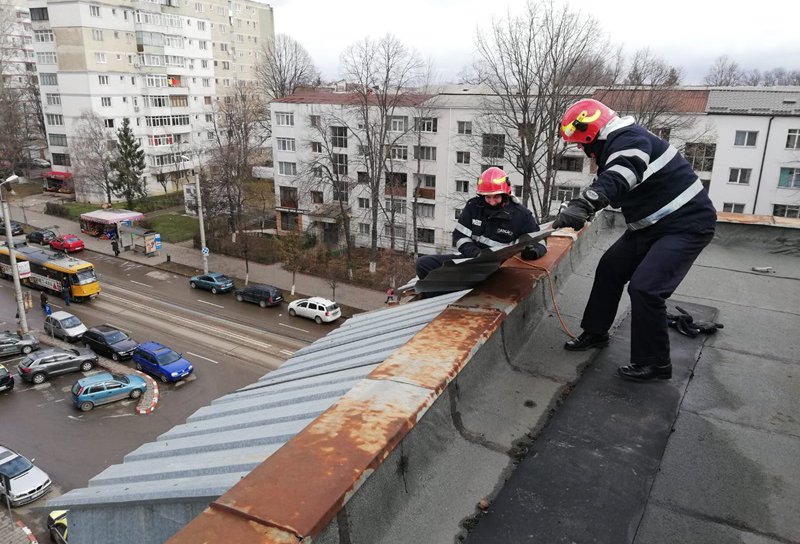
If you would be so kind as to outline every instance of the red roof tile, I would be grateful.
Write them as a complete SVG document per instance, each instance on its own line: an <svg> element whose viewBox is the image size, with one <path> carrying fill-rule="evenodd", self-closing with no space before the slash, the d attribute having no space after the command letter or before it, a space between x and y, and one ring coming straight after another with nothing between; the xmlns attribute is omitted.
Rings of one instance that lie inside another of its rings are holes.
<svg viewBox="0 0 800 544"><path fill-rule="evenodd" d="M316 89L310 90L306 89L302 89L289 96L273 100L274 103L328 104L351 105L355 105L360 104L362 99L361 95L355 92L334 92L330 90ZM396 106L412 106L417 105L432 97L427 94L421 94L405 93L400 96ZM370 101L373 105L377 105L377 101L375 95L371 95Z"/></svg>
<svg viewBox="0 0 800 544"><path fill-rule="evenodd" d="M622 113L632 111L636 111L645 108L647 104L654 103L659 104L659 109L666 107L672 113L705 113L709 93L709 89L630 89L620 88L618 89L596 89L593 98Z"/></svg>

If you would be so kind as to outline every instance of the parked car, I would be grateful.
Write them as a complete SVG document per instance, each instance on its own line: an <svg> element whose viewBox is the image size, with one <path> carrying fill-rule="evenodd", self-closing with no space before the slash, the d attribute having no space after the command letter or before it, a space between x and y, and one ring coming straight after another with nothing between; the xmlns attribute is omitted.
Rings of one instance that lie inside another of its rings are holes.
<svg viewBox="0 0 800 544"><path fill-rule="evenodd" d="M210 273L208 274L192 276L190 279L190 285L192 289L199 288L211 291L213 294L224 293L234 290L234 283L232 279L220 273Z"/></svg>
<svg viewBox="0 0 800 544"><path fill-rule="evenodd" d="M57 237L56 233L53 231L48 229L44 229L31 232L26 235L26 240L30 243L34 243L42 245L49 245L49 242Z"/></svg>
<svg viewBox="0 0 800 544"><path fill-rule="evenodd" d="M68 541L68 520L67 518L68 510L54 510L49 513L47 521L47 526L51 541L56 544L66 544Z"/></svg>
<svg viewBox="0 0 800 544"><path fill-rule="evenodd" d="M48 161L44 159L40 158L32 158L29 163L32 167L41 168L50 168L52 164Z"/></svg>
<svg viewBox="0 0 800 544"><path fill-rule="evenodd" d="M109 403L128 398L137 399L145 392L147 385L144 379L134 374L114 374L106 372L79 379L71 389L74 405L82 411L91 411L95 406Z"/></svg>
<svg viewBox="0 0 800 544"><path fill-rule="evenodd" d="M4 365L0 364L0 392L5 391L9 391L13 390L15 383L14 377L8 371Z"/></svg>
<svg viewBox="0 0 800 544"><path fill-rule="evenodd" d="M132 358L137 370L143 371L160 378L163 383L179 381L194 372L192 364L180 354L167 347L155 342L146 342L138 346L134 351Z"/></svg>
<svg viewBox="0 0 800 544"><path fill-rule="evenodd" d="M11 232L12 236L22 235L24 231L22 226L18 221L11 220L10 222L11 228ZM0 235L6 235L6 228L4 219L0 217Z"/></svg>
<svg viewBox="0 0 800 544"><path fill-rule="evenodd" d="M56 311L44 319L44 332L69 342L74 342L80 339L87 330L87 327L74 315L65 311Z"/></svg>
<svg viewBox="0 0 800 544"><path fill-rule="evenodd" d="M0 494L7 497L12 507L16 507L33 502L48 493L52 484L50 479L46 473L34 465L28 459L7 447L0 446L0 476Z"/></svg>
<svg viewBox="0 0 800 544"><path fill-rule="evenodd" d="M29 355L22 359L18 365L18 376L24 380L36 384L41 384L52 376L72 372L81 371L86 372L92 370L98 361L98 356L88 349L82 348L48 348Z"/></svg>
<svg viewBox="0 0 800 544"><path fill-rule="evenodd" d="M131 338L124 332L109 325L105 324L90 328L83 334L82 339L85 346L91 349L96 353L110 357L115 361L130 358L138 343Z"/></svg>
<svg viewBox="0 0 800 544"><path fill-rule="evenodd" d="M240 302L245 301L259 304L263 308L269 306L275 306L280 305L283 300L283 296L281 290L273 286L253 283L241 289L235 291L236 300Z"/></svg>
<svg viewBox="0 0 800 544"><path fill-rule="evenodd" d="M319 297L312 297L307 299L299 299L292 302L288 305L288 313L292 316L298 316L312 319L319 324L323 322L331 322L341 317L341 310L335 302Z"/></svg>
<svg viewBox="0 0 800 544"><path fill-rule="evenodd" d="M63 251L67 253L80 251L85 248L84 242L80 238L73 234L63 234L65 235L58 236L48 242L52 249L58 251Z"/></svg>
<svg viewBox="0 0 800 544"><path fill-rule="evenodd" d="M7 330L0 333L0 355L27 354L38 349L41 345L35 335L29 333L23 335Z"/></svg>

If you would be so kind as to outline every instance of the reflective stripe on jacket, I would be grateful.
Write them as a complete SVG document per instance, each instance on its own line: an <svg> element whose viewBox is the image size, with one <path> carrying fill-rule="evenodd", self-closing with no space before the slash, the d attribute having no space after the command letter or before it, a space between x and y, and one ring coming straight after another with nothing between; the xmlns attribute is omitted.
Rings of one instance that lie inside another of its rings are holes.
<svg viewBox="0 0 800 544"><path fill-rule="evenodd" d="M532 234L540 230L530 210L523 206L514 199L509 199L506 205L499 209L494 209L487 205L482 196L476 196L469 200L459 216L459 220L453 232L453 245L460 250L466 243L475 243L481 249L489 247L500 247L516 243L521 235L528 233Z"/></svg>

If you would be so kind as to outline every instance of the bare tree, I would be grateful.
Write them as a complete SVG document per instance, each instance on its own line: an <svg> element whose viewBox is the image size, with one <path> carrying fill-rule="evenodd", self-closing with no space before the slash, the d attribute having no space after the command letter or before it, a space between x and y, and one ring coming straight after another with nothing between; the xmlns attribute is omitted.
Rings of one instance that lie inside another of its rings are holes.
<svg viewBox="0 0 800 544"><path fill-rule="evenodd" d="M116 140L112 130L105 127L104 120L91 110L85 110L77 120L74 130L74 135L70 141L70 153L75 175L79 182L76 186L76 190L90 194L98 192L104 196L107 203L111 204L114 183L112 163L116 158Z"/></svg>
<svg viewBox="0 0 800 544"><path fill-rule="evenodd" d="M483 104L475 143L486 163L495 164L506 162L521 175L523 204L532 208L537 217L547 215L557 161L565 149L555 129L563 112L572 101L589 93L594 85L613 82L617 68L606 61L615 58L608 42L598 38L597 21L592 17L573 10L567 6L559 7L551 0L540 2L529 0L523 15L493 21L489 32L478 31L477 43L478 57L474 70L491 92Z"/></svg>
<svg viewBox="0 0 800 544"><path fill-rule="evenodd" d="M378 214L380 209L382 181L388 170L389 150L396 139L389 132L391 118L398 108L412 105L421 99L409 89L418 82L419 73L423 65L416 52L409 49L393 35L388 34L376 41L367 38L350 46L343 54L341 59L343 76L348 82L352 82L354 103L350 111L357 121L356 129L349 131L359 143L361 166L364 176L364 182L369 191L371 203L371 237L369 267L371 274L377 270L378 244Z"/></svg>
<svg viewBox="0 0 800 544"><path fill-rule="evenodd" d="M733 86L740 85L743 79L743 75L738 64L731 59L726 54L717 58L707 74L704 78L704 84L711 86Z"/></svg>
<svg viewBox="0 0 800 544"><path fill-rule="evenodd" d="M286 97L294 93L298 87L312 85L319 80L319 72L306 49L289 35L279 34L274 39L263 44L255 68L255 72L259 86L263 93L271 99Z"/></svg>

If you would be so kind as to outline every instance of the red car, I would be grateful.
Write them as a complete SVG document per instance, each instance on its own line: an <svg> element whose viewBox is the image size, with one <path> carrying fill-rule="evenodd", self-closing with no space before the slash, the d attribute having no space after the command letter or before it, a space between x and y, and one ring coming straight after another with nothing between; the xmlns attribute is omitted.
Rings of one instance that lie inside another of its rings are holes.
<svg viewBox="0 0 800 544"><path fill-rule="evenodd" d="M67 253L83 250L85 246L83 241L75 235L71 234L64 234L53 239L48 243L52 249L58 251L63 251Z"/></svg>

